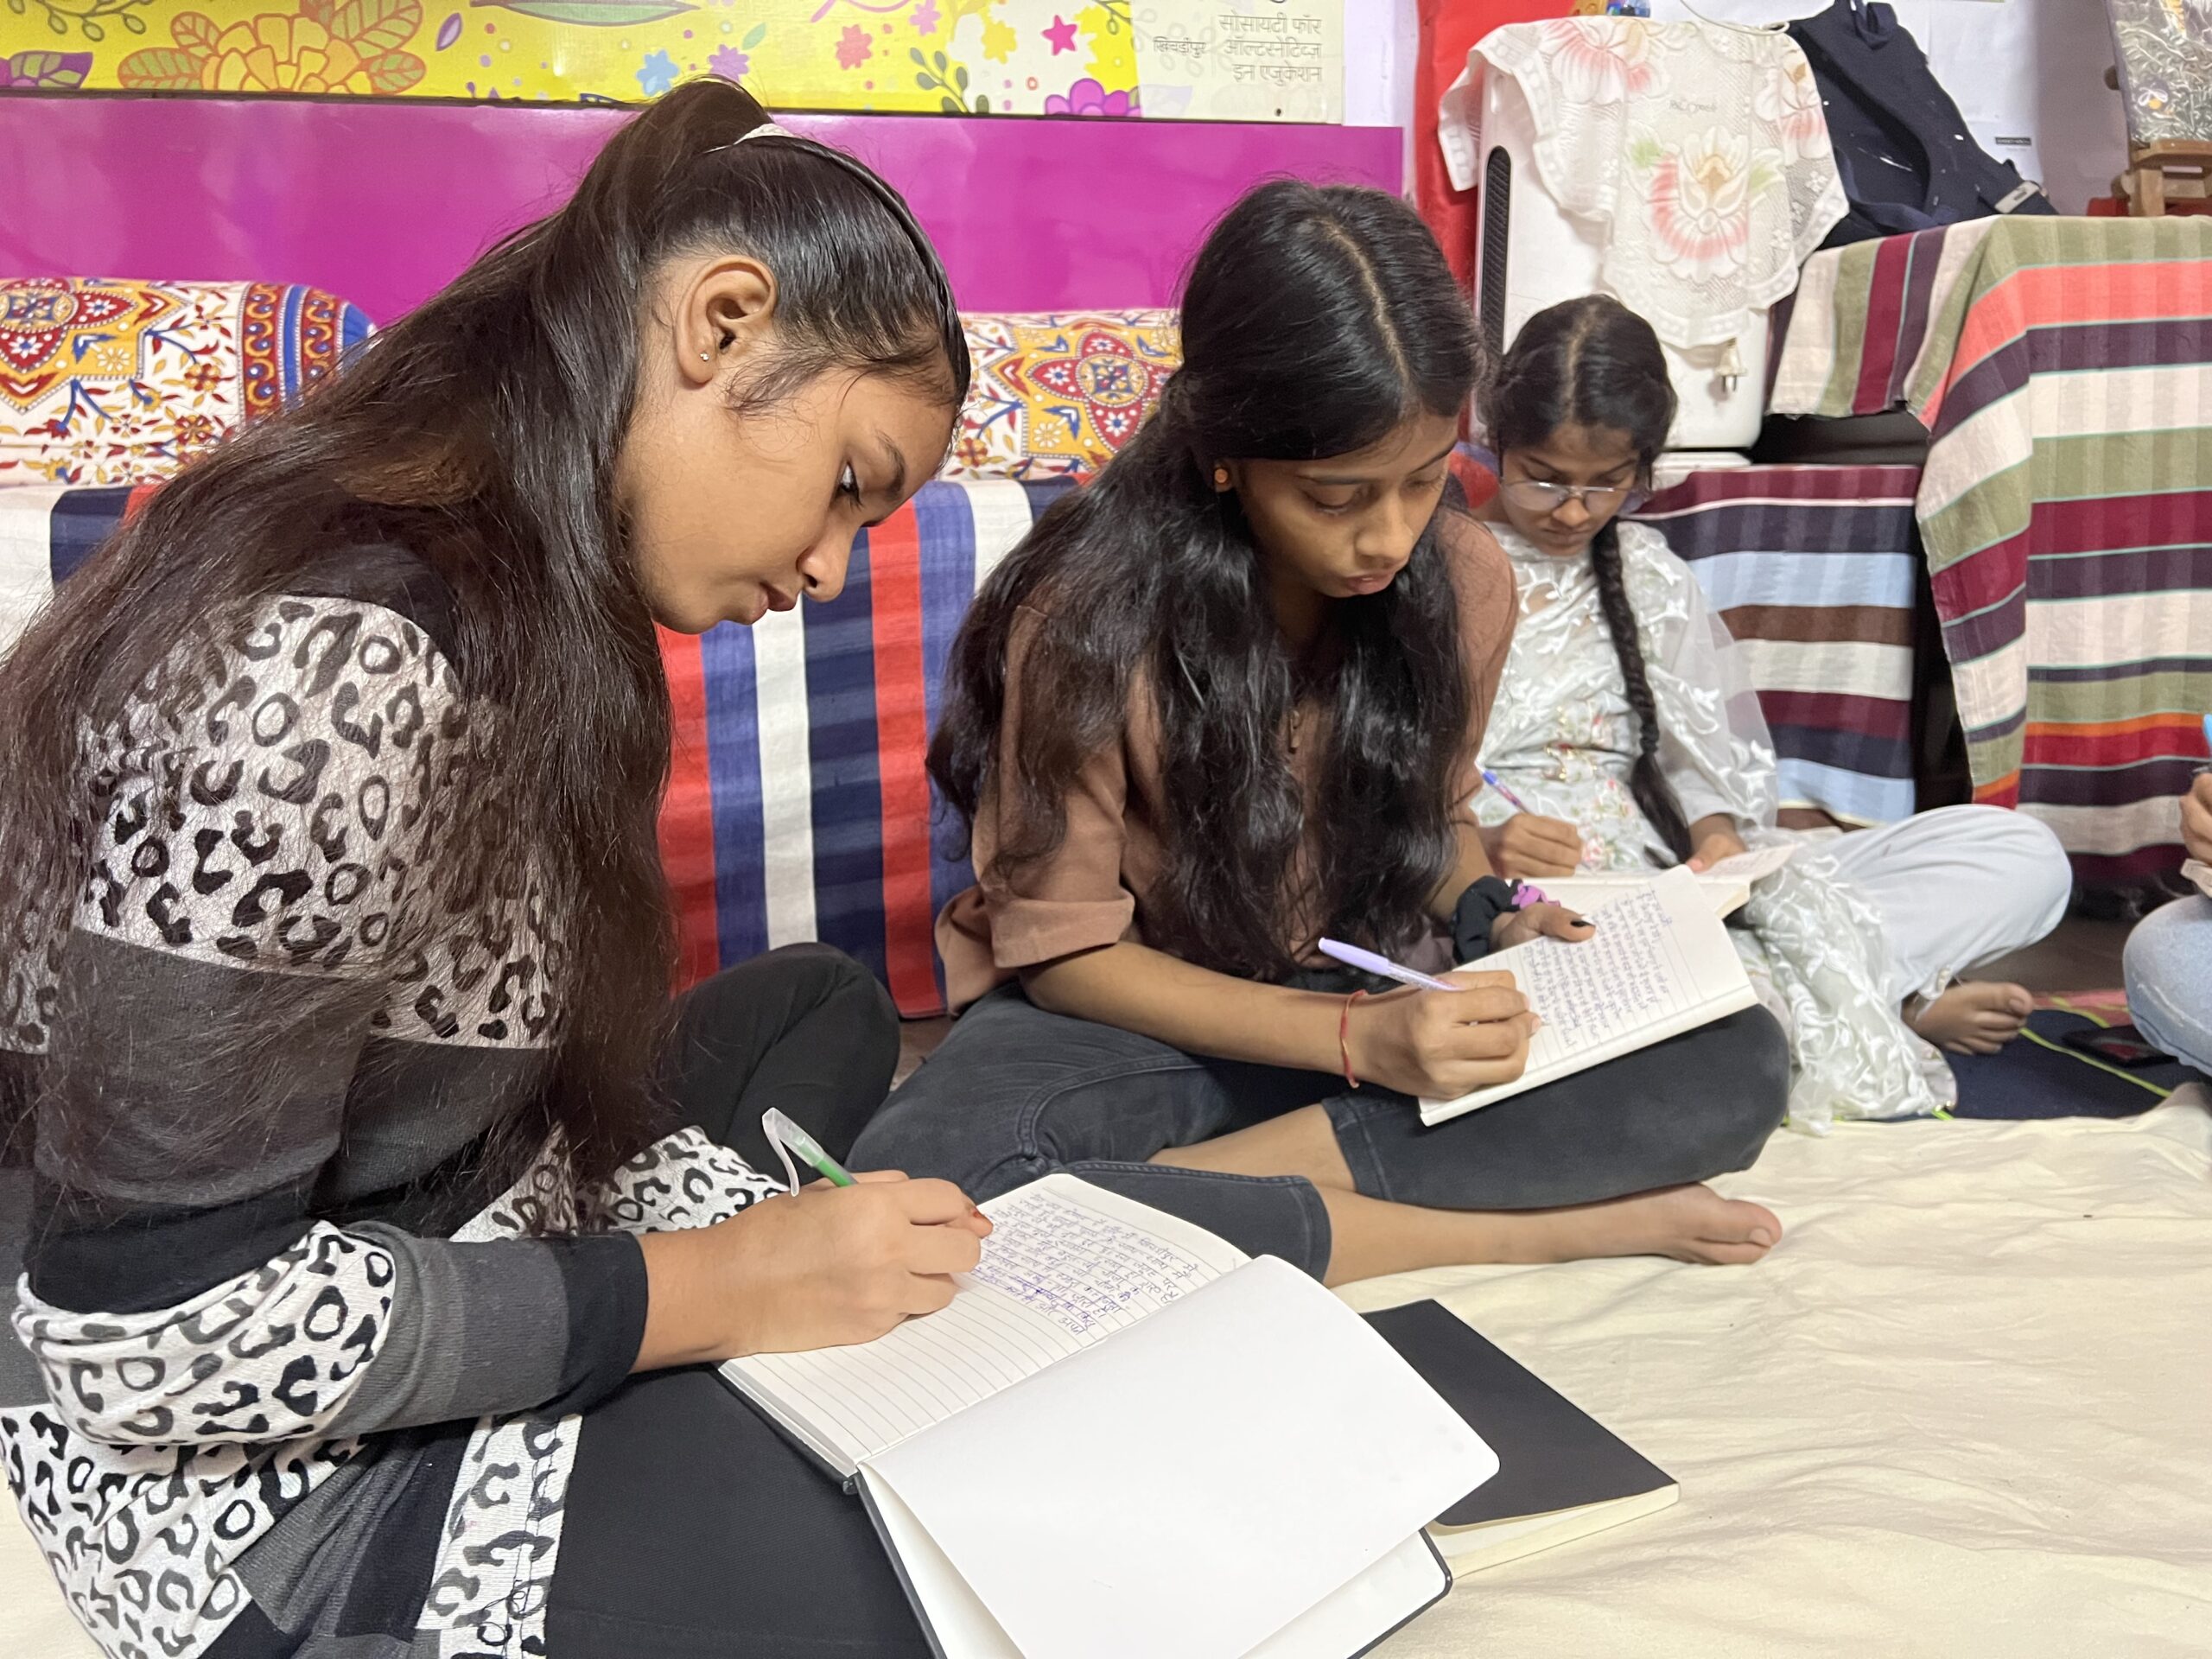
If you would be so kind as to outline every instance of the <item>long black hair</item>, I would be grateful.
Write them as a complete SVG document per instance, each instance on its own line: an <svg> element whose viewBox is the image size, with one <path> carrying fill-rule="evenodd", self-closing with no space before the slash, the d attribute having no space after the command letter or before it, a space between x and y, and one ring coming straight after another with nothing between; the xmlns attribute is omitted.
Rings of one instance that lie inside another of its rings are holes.
<svg viewBox="0 0 2212 1659"><path fill-rule="evenodd" d="M452 589L456 668L464 700L492 708L494 733L434 850L440 896L494 893L518 870L538 871L563 924L562 1018L539 1096L545 1110L486 1156L512 1160L555 1128L578 1188L636 1150L658 1121L646 1084L672 973L672 927L654 831L671 741L669 692L617 497L616 475L638 390L642 321L656 281L672 259L734 252L761 259L777 279L773 353L740 401L757 411L832 366L895 378L956 410L969 375L961 327L942 266L898 195L857 162L797 137L753 134L769 117L737 86L702 79L661 98L612 137L561 210L504 239L292 410L247 429L177 476L59 594L0 667L0 916L15 935L0 951L0 1047L46 1052L35 1071L41 1164L66 1185L98 1107L85 1041L56 1039L53 1007L7 1007L10 954L50 963L84 885L96 803L81 770L80 733L109 733L166 664L220 664L220 643L339 546L388 539L422 554ZM181 1074L224 1079L190 1118L210 1149L283 1108L296 1089L283 1033L213 1029ZM293 975L299 1020L381 1000L429 938L395 939L372 960L358 956L326 987Z"/></svg>
<svg viewBox="0 0 2212 1659"><path fill-rule="evenodd" d="M1483 402L1485 427L1496 453L1541 445L1564 425L1611 429L1627 435L1637 459L1637 483L1645 486L1675 416L1676 401L1661 344L1647 321L1611 296L1592 295L1559 302L1530 317L1512 342ZM1680 860L1693 851L1682 810L1657 762L1662 730L1622 567L1617 519L1609 519L1588 547L1604 616L1637 726L1638 753L1630 775L1631 791L1647 821Z"/></svg>
<svg viewBox="0 0 2212 1659"><path fill-rule="evenodd" d="M1329 708L1316 809L1319 913L1332 931L1390 948L1413 937L1454 855L1449 782L1470 739L1471 704L1454 585L1433 522L1389 588L1333 607L1338 647L1332 684L1302 687L1269 603L1256 547L1234 493L1217 491L1210 474L1224 461L1321 459L1360 451L1422 413L1456 418L1478 378L1478 348L1469 311L1431 234L1410 208L1378 191L1280 181L1250 192L1214 228L1192 269L1181 308L1183 365L1166 385L1158 411L1090 485L1057 502L987 582L957 641L929 766L944 796L971 825L988 789L1001 801L995 864L1009 877L1052 855L1065 833L1065 799L1086 760L1121 741L1138 686L1158 717L1166 868L1145 917L1147 939L1192 963L1250 978L1278 978L1294 967L1283 932L1287 877L1306 829L1306 804L1284 751L1283 729L1297 697L1310 690ZM1023 608L1046 613L1020 666L1021 748L1003 773L995 764L1008 694L1007 643Z"/></svg>

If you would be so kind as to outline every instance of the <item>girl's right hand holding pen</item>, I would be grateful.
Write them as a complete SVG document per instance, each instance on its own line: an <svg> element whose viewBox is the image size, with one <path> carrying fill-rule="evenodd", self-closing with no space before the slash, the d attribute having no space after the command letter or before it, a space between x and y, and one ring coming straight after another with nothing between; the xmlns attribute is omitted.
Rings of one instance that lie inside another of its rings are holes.
<svg viewBox="0 0 2212 1659"><path fill-rule="evenodd" d="M1510 879L1536 879L1572 875L1580 865L1583 855L1583 837L1574 823L1522 811L1497 825L1485 827L1479 832L1486 855L1495 873Z"/></svg>
<svg viewBox="0 0 2212 1659"><path fill-rule="evenodd" d="M949 1303L957 1289L951 1275L975 1268L991 1224L956 1185L938 1179L911 1179L893 1171L857 1173L852 1186L812 1182L793 1195L764 1200L713 1226L644 1236L639 1242L645 1257L649 1307L635 1370L864 1342L880 1336L908 1317L934 1312Z"/></svg>
<svg viewBox="0 0 2212 1659"><path fill-rule="evenodd" d="M1478 1088L1516 1079L1526 1066L1529 1042L1539 1023L1509 974L1465 971L1446 976L1463 988L1451 993L1408 988L1357 1002L1348 1016L1345 1046L1352 1071L1361 1081L1382 1085L1415 1097L1451 1098Z"/></svg>

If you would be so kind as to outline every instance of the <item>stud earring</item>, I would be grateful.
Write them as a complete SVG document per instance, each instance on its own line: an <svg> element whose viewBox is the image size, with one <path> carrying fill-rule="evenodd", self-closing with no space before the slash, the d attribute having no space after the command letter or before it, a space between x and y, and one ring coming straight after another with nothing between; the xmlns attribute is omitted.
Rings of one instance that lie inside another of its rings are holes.
<svg viewBox="0 0 2212 1659"><path fill-rule="evenodd" d="M1213 469L1212 477L1213 482L1217 489L1226 489L1230 486L1231 480L1229 470L1226 467L1218 465Z"/></svg>
<svg viewBox="0 0 2212 1659"><path fill-rule="evenodd" d="M701 361L712 361L712 353L702 350L700 353Z"/></svg>

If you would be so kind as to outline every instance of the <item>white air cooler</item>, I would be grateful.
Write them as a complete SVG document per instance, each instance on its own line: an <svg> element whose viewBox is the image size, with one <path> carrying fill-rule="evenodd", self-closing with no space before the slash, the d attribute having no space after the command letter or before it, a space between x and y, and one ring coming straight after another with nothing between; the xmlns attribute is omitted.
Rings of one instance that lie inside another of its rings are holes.
<svg viewBox="0 0 2212 1659"><path fill-rule="evenodd" d="M1503 352L1530 315L1558 302L1600 290L1601 245L1591 227L1570 217L1542 185L1534 159L1535 131L1528 105L1514 79L1476 60L1469 67L1481 86L1478 122L1446 137L1446 148L1472 140L1479 215L1477 312L1486 344ZM1766 315L1759 312L1748 333L1726 345L1681 349L1662 340L1680 406L1667 446L1669 450L1742 451L1752 446L1761 429L1768 351ZM1444 122L1451 127L1454 111L1447 99ZM1635 308L1634 295L1618 295L1624 304Z"/></svg>

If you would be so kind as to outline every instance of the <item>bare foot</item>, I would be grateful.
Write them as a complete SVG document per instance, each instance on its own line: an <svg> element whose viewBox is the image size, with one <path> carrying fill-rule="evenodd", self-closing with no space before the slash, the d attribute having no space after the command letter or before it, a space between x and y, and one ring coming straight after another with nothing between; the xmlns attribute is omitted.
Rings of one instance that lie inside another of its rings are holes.
<svg viewBox="0 0 2212 1659"><path fill-rule="evenodd" d="M1688 1262L1713 1265L1740 1265L1758 1262L1782 1234L1782 1225L1771 1211L1753 1202L1727 1199L1700 1184L1656 1189L1602 1203L1544 1211L1505 1213L1498 1218L1515 1223L1509 1261L1560 1262L1592 1257L1657 1255Z"/></svg>
<svg viewBox="0 0 2212 1659"><path fill-rule="evenodd" d="M1986 982L1959 982L1915 1012L1904 1014L1909 1026L1930 1043L1954 1053L1993 1054L2019 1034L2034 1007L2032 995L2018 984Z"/></svg>

